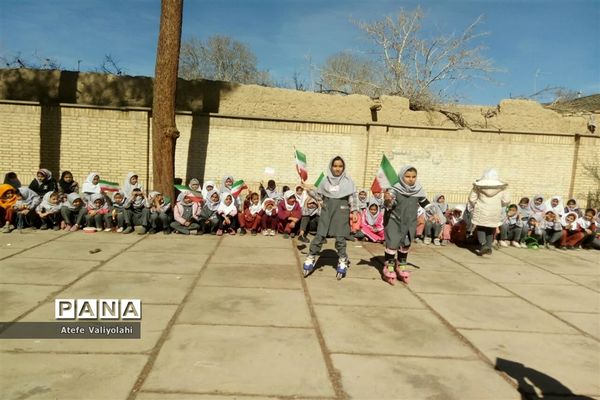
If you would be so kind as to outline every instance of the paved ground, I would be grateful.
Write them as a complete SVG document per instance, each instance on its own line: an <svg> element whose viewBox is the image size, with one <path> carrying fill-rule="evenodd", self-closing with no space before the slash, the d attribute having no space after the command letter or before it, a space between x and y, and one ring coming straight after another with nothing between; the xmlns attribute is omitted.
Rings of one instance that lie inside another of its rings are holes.
<svg viewBox="0 0 600 400"><path fill-rule="evenodd" d="M40 232L0 235L0 321L53 321L55 298L141 298L143 303L142 340L0 340L0 399L231 399L284 398L321 399L522 399L518 386L527 398L567 398L576 395L600 398L600 266L598 252L505 249L485 259L457 247L416 246L410 256L414 271L410 286L389 286L379 278L381 246L349 243L349 251L353 264L346 279L335 281L333 250L325 251L320 263L324 266L306 280L301 275L303 245L277 237L199 237ZM93 255L89 250L102 249Z"/></svg>

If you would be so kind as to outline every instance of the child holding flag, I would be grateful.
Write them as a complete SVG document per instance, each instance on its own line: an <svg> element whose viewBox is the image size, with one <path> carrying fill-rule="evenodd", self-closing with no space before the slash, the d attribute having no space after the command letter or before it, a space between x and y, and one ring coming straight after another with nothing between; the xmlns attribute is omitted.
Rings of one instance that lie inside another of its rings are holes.
<svg viewBox="0 0 600 400"><path fill-rule="evenodd" d="M345 277L349 262L346 250L346 237L350 235L349 217L352 211L358 220L358 211L355 185L351 178L346 174L346 164L342 157L336 155L329 163L329 167L326 175L321 174L315 185L317 190L307 190L309 196L322 203L321 213L316 235L310 243L309 254L303 264L304 275L308 276L314 268L316 261L316 257L320 251L324 240L327 235L334 236L336 240L335 245L339 258L336 270L336 276L338 280Z"/></svg>
<svg viewBox="0 0 600 400"><path fill-rule="evenodd" d="M417 169L411 165L405 165L396 176L391 165L385 155L377 177L379 185L384 186L390 185L392 190L387 193L387 202L389 217L385 226L385 263L383 269L383 277L385 281L393 285L396 281L396 276L407 284L411 274L405 269L409 249L416 235L417 213L419 206L424 208L433 207L429 202L421 185L417 181Z"/></svg>

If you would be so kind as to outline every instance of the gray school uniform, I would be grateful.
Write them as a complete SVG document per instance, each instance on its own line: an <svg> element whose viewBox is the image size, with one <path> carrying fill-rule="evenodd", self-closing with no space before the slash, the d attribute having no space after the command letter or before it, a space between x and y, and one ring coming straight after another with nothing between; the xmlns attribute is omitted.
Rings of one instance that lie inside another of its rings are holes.
<svg viewBox="0 0 600 400"><path fill-rule="evenodd" d="M396 193L394 202L391 209L387 211L389 217L384 231L385 237L385 244L388 249L398 250L401 247L409 247L412 242L416 237L417 217L417 213L419 206L426 207L430 202L424 197L419 197L407 196Z"/></svg>

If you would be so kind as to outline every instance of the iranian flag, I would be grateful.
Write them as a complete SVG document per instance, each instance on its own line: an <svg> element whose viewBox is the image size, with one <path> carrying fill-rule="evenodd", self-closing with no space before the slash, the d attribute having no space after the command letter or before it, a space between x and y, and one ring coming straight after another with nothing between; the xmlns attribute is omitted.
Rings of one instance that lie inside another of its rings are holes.
<svg viewBox="0 0 600 400"><path fill-rule="evenodd" d="M317 188L321 187L320 186L324 181L325 176L323 172L322 171L316 182L315 183L315 187Z"/></svg>
<svg viewBox="0 0 600 400"><path fill-rule="evenodd" d="M244 182L243 180L238 180L233 183L231 190L231 193L233 197L237 198L242 191L247 188L247 186Z"/></svg>
<svg viewBox="0 0 600 400"><path fill-rule="evenodd" d="M300 177L302 182L306 181L308 177L307 163L306 159L306 155L298 150L295 151L296 169Z"/></svg>
<svg viewBox="0 0 600 400"><path fill-rule="evenodd" d="M374 193L379 193L386 189L391 187L399 182L398 176L393 167L385 155L383 156L379 169L375 178L371 186L371 191Z"/></svg>
<svg viewBox="0 0 600 400"><path fill-rule="evenodd" d="M192 191L192 189L185 185L176 185L178 184L174 185L175 189L179 190L180 192L187 191Z"/></svg>
<svg viewBox="0 0 600 400"><path fill-rule="evenodd" d="M118 183L104 180L99 180L98 185L99 183L101 191L106 192L117 192L120 190L119 185Z"/></svg>

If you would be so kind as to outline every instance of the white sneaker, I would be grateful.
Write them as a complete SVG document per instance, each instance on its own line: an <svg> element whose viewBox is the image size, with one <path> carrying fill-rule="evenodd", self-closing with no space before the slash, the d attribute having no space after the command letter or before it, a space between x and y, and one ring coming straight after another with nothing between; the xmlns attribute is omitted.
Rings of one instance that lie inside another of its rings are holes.
<svg viewBox="0 0 600 400"><path fill-rule="evenodd" d="M270 236L275 236L275 230L270 230L269 232Z"/></svg>
<svg viewBox="0 0 600 400"><path fill-rule="evenodd" d="M104 229L104 232L110 232L113 230L111 228L108 228Z"/></svg>
<svg viewBox="0 0 600 400"><path fill-rule="evenodd" d="M118 233L119 233L123 232L124 228L123 227L119 227L116 231Z"/></svg>
<svg viewBox="0 0 600 400"><path fill-rule="evenodd" d="M268 236L269 234L269 230L266 229L262 231L262 233L264 236Z"/></svg>
<svg viewBox="0 0 600 400"><path fill-rule="evenodd" d="M516 241L512 241L511 244L514 247L519 248L523 247Z"/></svg>
<svg viewBox="0 0 600 400"><path fill-rule="evenodd" d="M434 242L434 245L439 246L441 245L440 240L439 238L435 238L433 242Z"/></svg>
<svg viewBox="0 0 600 400"><path fill-rule="evenodd" d="M508 244L506 240L500 240L499 242L500 246L504 247L508 247Z"/></svg>
<svg viewBox="0 0 600 400"><path fill-rule="evenodd" d="M96 228L96 232L100 232L104 229L101 228Z"/></svg>
<svg viewBox="0 0 600 400"><path fill-rule="evenodd" d="M424 240L424 244L427 245L431 244L432 240L430 237L425 237Z"/></svg>

